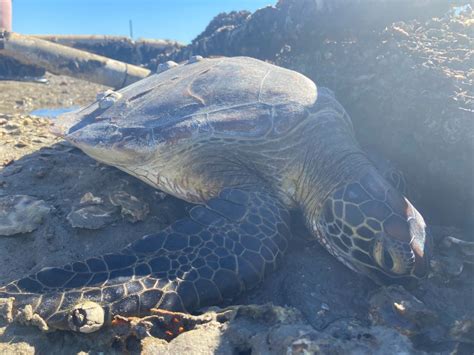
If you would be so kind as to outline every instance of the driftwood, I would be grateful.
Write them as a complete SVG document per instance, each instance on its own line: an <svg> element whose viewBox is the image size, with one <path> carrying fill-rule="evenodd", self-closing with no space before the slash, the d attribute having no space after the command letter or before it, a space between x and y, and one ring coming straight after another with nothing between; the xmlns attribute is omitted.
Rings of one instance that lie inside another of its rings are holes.
<svg viewBox="0 0 474 355"><path fill-rule="evenodd" d="M0 53L6 56L12 57L25 64L33 64L43 68L52 73L70 76L116 88L120 88L126 86L147 76L151 73L150 70L101 56L73 48L54 43L41 39L12 32L4 32L0 34Z"/></svg>

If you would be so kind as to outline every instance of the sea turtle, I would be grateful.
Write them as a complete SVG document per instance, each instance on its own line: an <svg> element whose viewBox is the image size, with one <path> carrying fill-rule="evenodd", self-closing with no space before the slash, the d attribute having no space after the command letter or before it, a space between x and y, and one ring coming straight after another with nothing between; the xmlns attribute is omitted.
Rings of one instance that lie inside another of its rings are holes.
<svg viewBox="0 0 474 355"><path fill-rule="evenodd" d="M91 316L87 307L77 308L85 301L100 305L105 324L115 315L142 315L154 308L178 311L189 311L228 300L258 284L269 272L274 270L285 251L291 238L289 227L290 210L300 210L310 232L332 254L354 271L366 274L378 282L403 282L424 277L428 271L429 243L423 218L410 203L378 170L356 142L350 118L329 90L317 87L311 80L299 73L248 57L222 58L195 58L187 63L169 68L116 92L106 92L93 104L59 118L55 129L69 142L100 162L114 166L165 192L198 205L191 209L189 215L156 234L144 236L120 251L60 267L46 268L33 275L11 283L0 289L0 297L14 297L17 309L27 305L53 329L71 329L87 332L98 327L86 328Z"/></svg>

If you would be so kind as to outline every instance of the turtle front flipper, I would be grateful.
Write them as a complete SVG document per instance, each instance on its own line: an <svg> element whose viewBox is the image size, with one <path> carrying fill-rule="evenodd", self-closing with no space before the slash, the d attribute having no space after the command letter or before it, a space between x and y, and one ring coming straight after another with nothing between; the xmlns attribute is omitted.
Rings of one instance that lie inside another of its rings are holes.
<svg viewBox="0 0 474 355"><path fill-rule="evenodd" d="M190 212L190 217L179 220L159 233L148 235L129 245L119 253L95 257L82 262L76 262L63 267L43 269L36 274L11 283L0 289L0 298L15 297L14 308L19 310L30 304L33 312L43 319L49 328L90 332L98 329L96 318L103 318L103 324L109 323L118 314L126 316L147 314L151 308L190 312L199 308L235 298L238 294L258 284L268 272L273 270L287 246L289 215L284 205L268 192L233 189L225 189L217 197L208 201L206 205L193 207ZM91 313L90 304L95 304L104 314Z"/></svg>

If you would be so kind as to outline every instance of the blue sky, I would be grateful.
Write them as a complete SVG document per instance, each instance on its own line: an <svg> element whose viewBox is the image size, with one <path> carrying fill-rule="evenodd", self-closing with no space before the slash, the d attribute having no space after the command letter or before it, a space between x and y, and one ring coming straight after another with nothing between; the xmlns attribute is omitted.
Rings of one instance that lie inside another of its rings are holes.
<svg viewBox="0 0 474 355"><path fill-rule="evenodd" d="M13 0L13 30L20 33L29 34L94 34L129 35L129 20L133 20L134 37L173 39L187 43L200 33L214 16L223 11L244 10L253 11L264 6L275 4L277 0L114 0Z"/></svg>

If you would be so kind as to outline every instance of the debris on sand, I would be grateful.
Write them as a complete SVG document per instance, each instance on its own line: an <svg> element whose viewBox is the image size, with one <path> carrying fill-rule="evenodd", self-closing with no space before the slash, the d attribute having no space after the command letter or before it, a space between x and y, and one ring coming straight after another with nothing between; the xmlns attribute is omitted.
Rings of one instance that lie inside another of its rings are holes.
<svg viewBox="0 0 474 355"><path fill-rule="evenodd" d="M10 196L0 197L0 236L9 236L18 234L31 232L37 228L42 222L45 217L50 211L50 207L43 201L30 196L22 195L8 195Z"/></svg>
<svg viewBox="0 0 474 355"><path fill-rule="evenodd" d="M125 191L119 190L121 191L114 191L109 195L109 199L112 204L121 208L121 214L124 219L132 223L145 220L149 212L149 205L144 201L139 200L137 197L132 195Z"/></svg>
<svg viewBox="0 0 474 355"><path fill-rule="evenodd" d="M414 351L408 339L394 330L381 326L369 328L350 320L338 320L322 331L317 331L309 325L299 311L290 307L280 307L267 304L265 305L252 305L232 306L224 309L214 308L199 316L194 316L180 313L157 310L156 314L142 319L134 318L116 320L114 331L117 335L114 343L116 350L127 351L140 351L145 354L160 353L183 353L228 354L233 353L272 354L309 354L314 353L363 354L413 353ZM166 338L169 342L161 340ZM177 330L174 334L171 330Z"/></svg>
<svg viewBox="0 0 474 355"><path fill-rule="evenodd" d="M119 218L117 206L109 203L105 203L102 198L94 196L91 192L87 192L81 199L78 205L74 206L71 212L67 215L67 219L73 228L99 229L114 222Z"/></svg>

